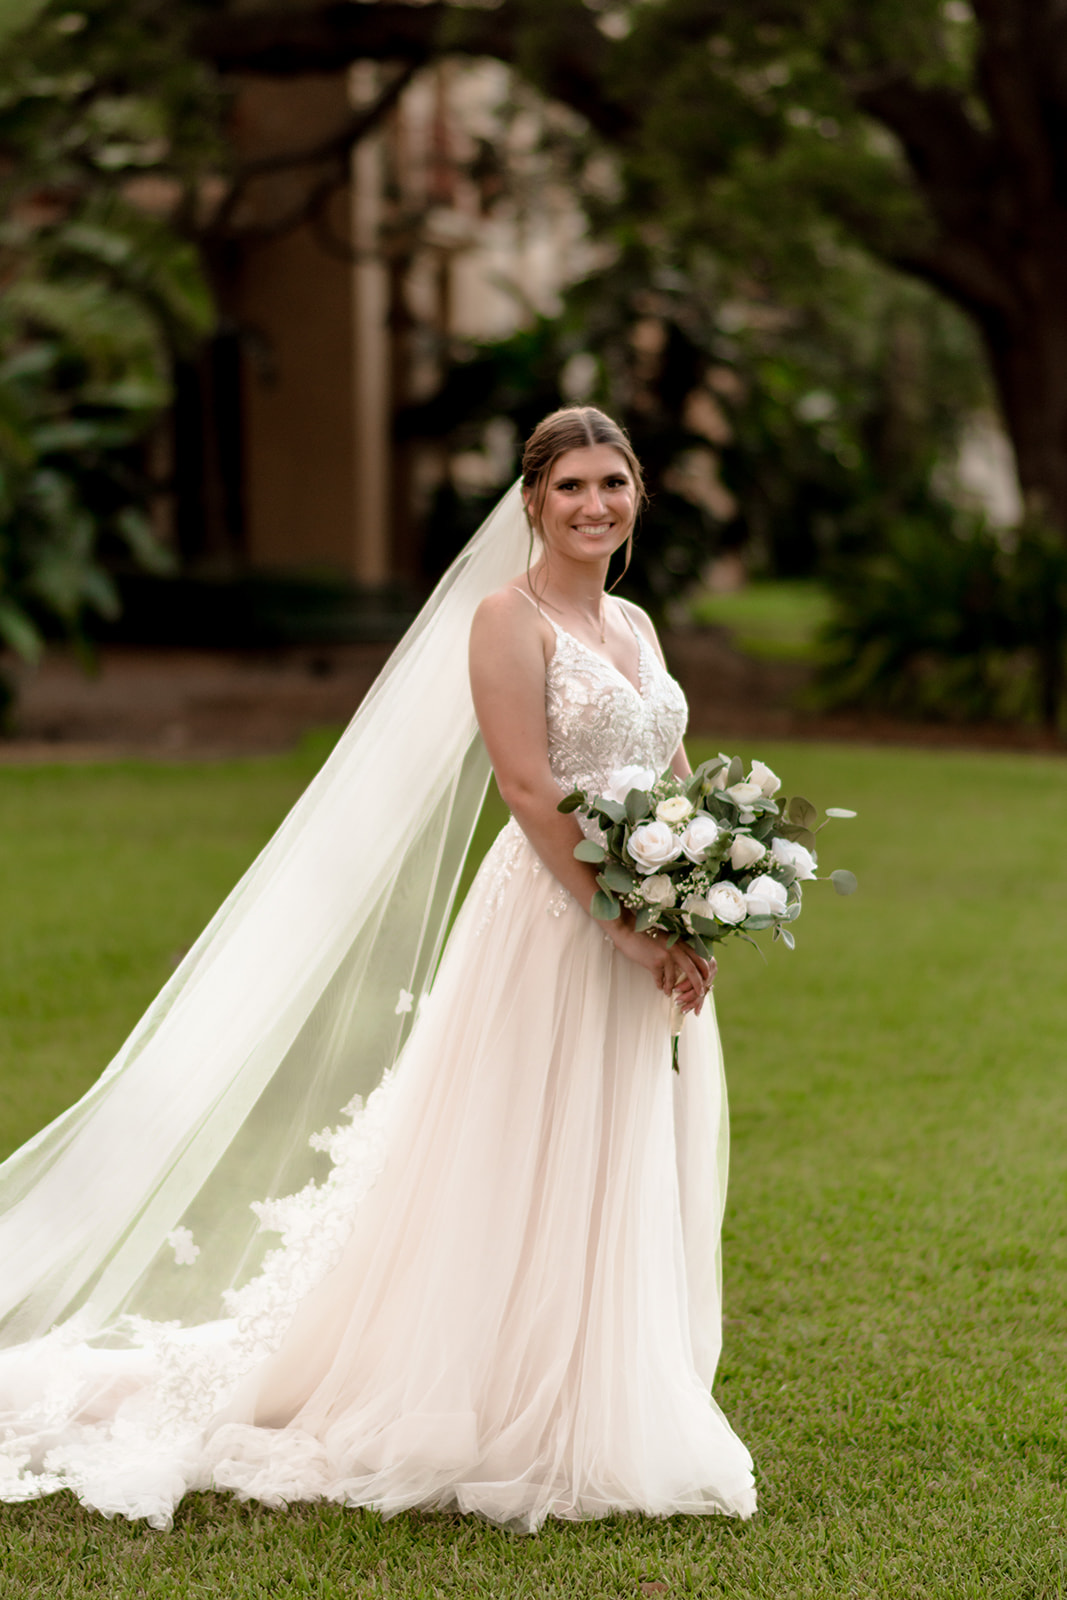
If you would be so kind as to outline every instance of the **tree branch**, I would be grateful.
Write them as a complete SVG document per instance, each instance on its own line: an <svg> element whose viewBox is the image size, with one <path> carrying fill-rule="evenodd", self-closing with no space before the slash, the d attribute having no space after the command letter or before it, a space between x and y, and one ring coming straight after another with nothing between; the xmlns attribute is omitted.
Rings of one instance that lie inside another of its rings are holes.
<svg viewBox="0 0 1067 1600"><path fill-rule="evenodd" d="M272 237L291 228L315 213L332 190L345 181L347 158L357 144L374 131L410 82L418 67L410 63L401 67L372 104L358 110L336 132L311 145L250 160L238 167L233 182L210 220L200 231L203 239L240 236ZM230 227L234 215L252 183L261 178L296 168L327 164L330 170L313 184L304 200L277 224L242 229Z"/></svg>
<svg viewBox="0 0 1067 1600"><path fill-rule="evenodd" d="M495 58L525 71L536 57L539 89L581 113L606 138L620 138L635 122L634 114L607 91L612 44L601 34L590 11L578 5L567 15L565 28L557 24L550 32L534 0L494 7L456 5L440 0L418 5L379 0L372 4L355 4L348 0L328 0L309 9L278 8L221 14L202 23L193 33L193 52L225 72L283 77L342 70L356 60L403 61L416 68L448 54Z"/></svg>

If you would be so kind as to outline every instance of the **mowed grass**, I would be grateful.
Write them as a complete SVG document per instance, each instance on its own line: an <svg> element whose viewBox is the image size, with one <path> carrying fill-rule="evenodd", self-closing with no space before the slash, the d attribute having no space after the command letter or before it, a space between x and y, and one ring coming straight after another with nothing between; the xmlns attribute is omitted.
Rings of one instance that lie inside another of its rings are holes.
<svg viewBox="0 0 1067 1600"><path fill-rule="evenodd" d="M692 619L699 624L726 627L735 647L744 654L765 660L812 662L818 657L818 632L833 612L830 597L824 586L813 580L793 579L789 580L755 580L736 590L704 593L690 607Z"/></svg>
<svg viewBox="0 0 1067 1600"><path fill-rule="evenodd" d="M189 1497L169 1535L88 1515L68 1498L0 1509L0 1596L7 1597L337 1596L382 1597L620 1597L654 1593L765 1600L831 1596L1042 1600L1067 1593L1064 1370L1067 1318L1064 1229L1067 898L1063 855L1067 763L1046 758L767 744L752 750L820 804L855 806L859 820L832 824L823 836L823 866L848 865L860 874L860 894L840 901L827 885L808 888L796 953L727 948L716 989L731 1086L734 1141L725 1255L726 1345L716 1394L756 1459L762 1503L756 1520L622 1518L517 1536L454 1516L378 1517L310 1505L273 1513L213 1496ZM219 766L0 770L0 1141L11 1147L87 1084L317 765L323 745L283 758Z"/></svg>

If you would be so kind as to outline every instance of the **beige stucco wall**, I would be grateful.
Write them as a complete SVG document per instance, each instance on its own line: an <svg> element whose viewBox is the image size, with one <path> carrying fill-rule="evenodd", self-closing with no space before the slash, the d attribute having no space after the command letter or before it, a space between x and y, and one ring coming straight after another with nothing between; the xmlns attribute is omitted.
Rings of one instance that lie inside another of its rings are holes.
<svg viewBox="0 0 1067 1600"><path fill-rule="evenodd" d="M245 551L253 568L333 570L372 585L405 571L405 528L447 463L411 452L394 462L390 440L393 406L431 393L441 375L441 341L506 336L535 309L551 310L561 284L579 275L588 252L580 210L541 168L537 109L508 120L509 73L496 63L446 63L416 77L374 137L359 143L352 156L346 185L332 199L328 227L339 248L333 249L307 224L281 232L267 243L244 241L230 307L245 332L243 373ZM373 102L387 70L363 62L349 73L287 81L247 80L236 102L234 141L243 158L312 147L342 129L355 107ZM329 168L313 163L258 179L248 190L236 220L243 228L273 226L297 208L301 197ZM525 179L518 192L486 214L467 167L478 139L498 145L504 162ZM386 255L390 227L418 240L406 257L401 288L390 286ZM491 449L476 464L482 476L492 471Z"/></svg>
<svg viewBox="0 0 1067 1600"><path fill-rule="evenodd" d="M246 549L255 567L350 571L353 516L353 426L351 265L339 254L329 252L306 224L271 240L244 245L234 308L246 333L242 383ZM280 148L302 147L328 136L349 114L344 75L283 82L250 82L237 105L236 138L245 153L259 156ZM312 170L283 179L267 178L251 188L242 220L263 225L297 203ZM348 233L347 196L341 193L331 205L330 226L342 241Z"/></svg>

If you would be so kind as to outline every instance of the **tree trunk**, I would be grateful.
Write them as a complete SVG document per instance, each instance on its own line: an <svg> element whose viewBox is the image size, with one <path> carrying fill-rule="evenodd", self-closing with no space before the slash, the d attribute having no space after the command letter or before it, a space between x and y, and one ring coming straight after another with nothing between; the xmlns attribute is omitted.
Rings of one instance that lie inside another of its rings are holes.
<svg viewBox="0 0 1067 1600"><path fill-rule="evenodd" d="M1067 540L1067 300L1062 281L1057 285L1051 275L1067 261L1067 253L1047 263L1048 275L1043 275L1045 292L1031 295L1023 316L1011 319L979 319L1007 428L1015 450L1020 486L1030 511L1054 525ZM1023 260L1020 275L1031 277Z"/></svg>

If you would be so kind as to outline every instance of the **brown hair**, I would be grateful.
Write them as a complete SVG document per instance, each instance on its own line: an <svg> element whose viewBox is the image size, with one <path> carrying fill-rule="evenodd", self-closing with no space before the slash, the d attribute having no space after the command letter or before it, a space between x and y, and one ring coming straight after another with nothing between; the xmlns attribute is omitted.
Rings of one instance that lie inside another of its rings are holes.
<svg viewBox="0 0 1067 1600"><path fill-rule="evenodd" d="M594 406L573 405L554 412L542 419L527 441L522 458L522 482L526 497L527 516L531 527L531 555L533 532L538 531L552 466L559 456L570 450L606 445L616 449L625 459L633 477L636 494L635 518L648 499L640 465L624 428ZM631 526L627 541L625 561L621 578L629 566L632 554L633 530Z"/></svg>

